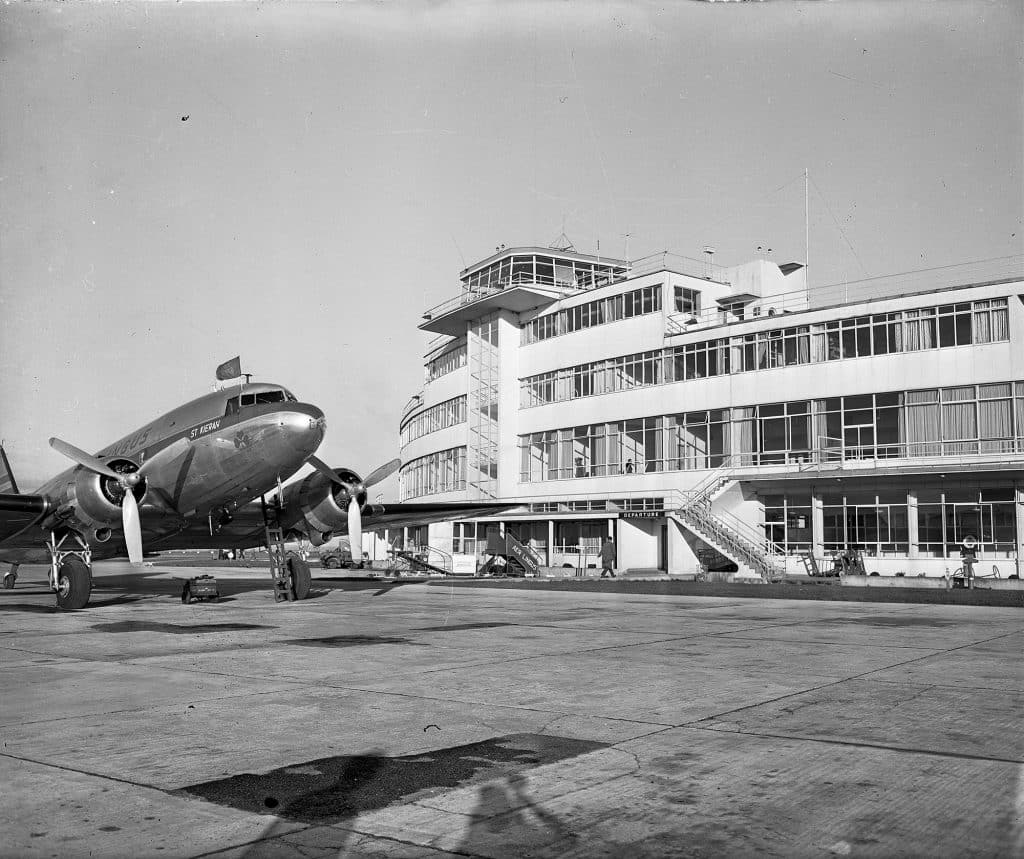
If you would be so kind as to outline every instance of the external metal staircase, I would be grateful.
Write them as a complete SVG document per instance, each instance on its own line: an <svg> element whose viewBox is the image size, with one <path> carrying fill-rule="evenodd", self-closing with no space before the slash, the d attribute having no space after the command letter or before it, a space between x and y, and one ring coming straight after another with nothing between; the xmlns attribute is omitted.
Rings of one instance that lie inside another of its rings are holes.
<svg viewBox="0 0 1024 859"><path fill-rule="evenodd" d="M720 554L736 563L740 573L760 577L767 581L777 580L784 574L784 566L774 558L785 555L784 549L771 541L761 532L730 513L712 511L712 500L727 485L733 481L733 458L729 457L704 480L688 493L684 503L669 514L692 535Z"/></svg>

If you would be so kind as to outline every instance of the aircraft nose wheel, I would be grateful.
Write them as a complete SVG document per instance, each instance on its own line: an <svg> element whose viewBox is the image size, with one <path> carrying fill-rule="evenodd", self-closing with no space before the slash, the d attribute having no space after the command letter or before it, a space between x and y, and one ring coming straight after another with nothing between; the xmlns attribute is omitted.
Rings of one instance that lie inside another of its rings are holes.
<svg viewBox="0 0 1024 859"><path fill-rule="evenodd" d="M56 597L58 609L67 610L76 610L84 608L88 604L91 593L92 581L91 572L88 566L81 558L72 555L65 558L62 562L58 572Z"/></svg>

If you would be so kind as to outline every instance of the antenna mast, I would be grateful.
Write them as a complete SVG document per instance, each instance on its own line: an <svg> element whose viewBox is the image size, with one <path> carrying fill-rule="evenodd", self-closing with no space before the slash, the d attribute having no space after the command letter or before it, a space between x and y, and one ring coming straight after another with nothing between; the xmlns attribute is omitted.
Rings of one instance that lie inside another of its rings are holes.
<svg viewBox="0 0 1024 859"><path fill-rule="evenodd" d="M810 286L808 273L809 263L809 179L808 168L805 167L804 175L805 195L805 283L808 290Z"/></svg>

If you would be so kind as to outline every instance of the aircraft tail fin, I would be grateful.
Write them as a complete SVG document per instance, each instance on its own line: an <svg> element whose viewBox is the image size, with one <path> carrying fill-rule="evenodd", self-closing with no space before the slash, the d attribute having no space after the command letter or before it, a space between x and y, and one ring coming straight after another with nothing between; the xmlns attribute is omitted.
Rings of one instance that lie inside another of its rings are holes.
<svg viewBox="0 0 1024 859"><path fill-rule="evenodd" d="M15 494L20 494L16 481L4 448L2 443L0 443L0 477L0 493Z"/></svg>

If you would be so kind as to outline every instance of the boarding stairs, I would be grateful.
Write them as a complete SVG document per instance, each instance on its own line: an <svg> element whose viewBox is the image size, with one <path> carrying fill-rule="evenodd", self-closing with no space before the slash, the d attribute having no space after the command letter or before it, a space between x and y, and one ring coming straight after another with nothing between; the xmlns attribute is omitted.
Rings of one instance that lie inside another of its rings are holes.
<svg viewBox="0 0 1024 859"><path fill-rule="evenodd" d="M506 574L513 570L521 571L522 575L535 577L539 574L540 560L536 553L510 533L502 535L495 533L488 533L487 553L490 557L485 562L481 568L481 573L496 570L495 560L500 557L505 559Z"/></svg>
<svg viewBox="0 0 1024 859"><path fill-rule="evenodd" d="M712 510L712 502L717 495L733 482L733 458L729 456L723 464L688 493L682 505L668 514L696 538L718 553L736 563L740 574L749 577L759 576L766 581L775 581L784 577L785 565L775 559L786 554L784 549L767 538L762 532L730 513Z"/></svg>
<svg viewBox="0 0 1024 859"><path fill-rule="evenodd" d="M388 551L392 558L387 571L393 573L437 573L447 576L452 574L452 559L450 555L436 548L432 548L421 551L411 551L392 548ZM431 554L437 554L440 560L437 564L428 561Z"/></svg>
<svg viewBox="0 0 1024 859"><path fill-rule="evenodd" d="M261 498L264 524L264 541L267 547L274 590L275 602L291 601L295 599L289 576L287 552L285 546L284 535L279 522L279 500L275 499L269 504Z"/></svg>

